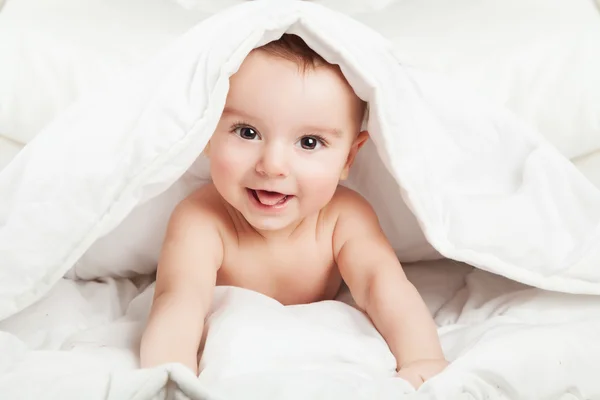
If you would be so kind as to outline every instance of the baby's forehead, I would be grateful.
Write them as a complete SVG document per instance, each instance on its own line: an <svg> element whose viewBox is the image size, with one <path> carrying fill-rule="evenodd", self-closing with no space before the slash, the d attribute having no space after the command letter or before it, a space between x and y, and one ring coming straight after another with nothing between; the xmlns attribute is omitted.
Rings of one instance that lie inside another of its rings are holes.
<svg viewBox="0 0 600 400"><path fill-rule="evenodd" d="M304 68L296 61L273 55L255 48L244 60L237 73L231 77L228 103L235 103L236 108L242 107L251 109L259 105L268 97L277 99L276 106L278 107L292 100L306 104L308 102L317 104L322 103L323 108L338 112L344 111L361 126L366 104L356 94L338 66L333 64L319 64ZM331 102L336 104L327 104L327 99Z"/></svg>

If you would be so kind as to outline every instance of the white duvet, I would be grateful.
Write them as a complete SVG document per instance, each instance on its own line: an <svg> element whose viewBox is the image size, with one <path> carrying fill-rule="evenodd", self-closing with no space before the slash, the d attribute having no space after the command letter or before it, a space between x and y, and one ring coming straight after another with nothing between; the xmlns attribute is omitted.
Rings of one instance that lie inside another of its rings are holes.
<svg viewBox="0 0 600 400"><path fill-rule="evenodd" d="M152 287L145 288L150 279L134 283L127 279L108 279L102 282L76 282L66 279L59 281L46 298L24 312L0 322L0 354L0 399L30 399L222 399L226 400L333 399L347 400L398 399L455 399L558 400L593 399L600 397L600 386L597 382L597 361L600 357L600 299L592 296L577 296L535 289L450 261L435 261L407 267L407 273L422 293L440 328L440 336L446 355L454 362L444 373L429 381L417 393L405 382L393 376L394 360L383 341L363 314L341 302L327 302L287 308L259 294L236 288L217 287L213 309L208 320L208 332L200 377L196 378L182 366L170 365L149 370L137 370L137 349L144 319L151 303Z"/></svg>
<svg viewBox="0 0 600 400"><path fill-rule="evenodd" d="M393 399L399 395L450 398L564 399L600 397L600 385L594 377L594 361L599 359L600 299L594 296L600 293L600 192L551 146L506 111L497 110L469 95L464 88L401 65L385 41L372 31L343 16L306 2L255 0L205 20L145 66L77 105L44 129L0 174L0 398L83 398L146 399L162 397L204 399L261 398ZM368 320L352 307L336 302L284 308L269 298L240 289L219 288L209 320L199 379L177 364L137 371L137 346L151 296L148 274L153 272L169 212L181 198L208 179L205 160L199 157L221 114L229 79L250 50L287 32L299 34L326 59L339 65L358 95L370 103L368 126L373 141L361 152L349 184L371 200L402 262L448 257L437 266L414 265L411 274L436 316L446 354L453 363L448 370L422 387L418 394L393 374L393 357ZM472 273L456 260L478 267Z"/></svg>

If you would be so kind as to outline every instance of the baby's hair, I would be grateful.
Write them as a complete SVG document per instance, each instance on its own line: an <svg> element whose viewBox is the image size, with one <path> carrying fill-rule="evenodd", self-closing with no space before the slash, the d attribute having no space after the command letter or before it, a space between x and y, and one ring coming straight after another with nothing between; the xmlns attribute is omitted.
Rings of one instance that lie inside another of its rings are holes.
<svg viewBox="0 0 600 400"><path fill-rule="evenodd" d="M280 57L286 60L294 62L299 66L302 72L304 72L309 69L313 69L322 65L333 65L329 63L314 50L310 48L302 38L294 34L283 34L282 37L263 46L260 49L274 56Z"/></svg>
<svg viewBox="0 0 600 400"><path fill-rule="evenodd" d="M263 45L259 49L271 55L283 58L284 59L296 63L303 73L310 69L313 69L319 66L327 66L335 68L341 73L339 66L329 63L321 56L306 44L302 38L294 34L289 34L285 33L281 38ZM364 117L367 110L367 103L360 99L360 110L359 114Z"/></svg>

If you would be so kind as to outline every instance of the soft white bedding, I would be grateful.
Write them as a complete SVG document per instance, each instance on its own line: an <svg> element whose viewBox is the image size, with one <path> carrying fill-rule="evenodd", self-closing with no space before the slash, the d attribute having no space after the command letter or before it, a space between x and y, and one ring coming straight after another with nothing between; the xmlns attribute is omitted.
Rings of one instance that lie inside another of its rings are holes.
<svg viewBox="0 0 600 400"><path fill-rule="evenodd" d="M596 51L600 38L600 13L591 0L463 0L310 0L350 15L388 38L402 62L446 74L474 89L489 100L507 107L525 121L535 127L568 158L578 157L600 147L600 52ZM105 86L110 79L146 61L197 23L218 11L246 0L53 0L51 7L45 0L9 0L0 12L0 92L0 132L24 144L76 100L97 88Z"/></svg>
<svg viewBox="0 0 600 400"><path fill-rule="evenodd" d="M137 370L137 347L153 289L144 278L135 284L127 279L108 279L101 282L79 282L63 279L44 300L22 313L1 322L0 351L3 356L0 363L0 394L6 399L150 399L162 390L169 372L174 381L173 392L187 393L191 399L294 399L323 398L339 400L368 399L396 399L402 393L412 394L406 399L465 399L556 400L590 399L600 397L600 389L596 384L596 362L600 357L600 298L547 292L519 284L448 260L423 263L407 267L407 272L423 295L438 324L444 350L453 363L446 373L424 385L417 395L405 382L393 377L393 357L366 317L341 301L348 301L347 292L338 301L286 308L259 294L235 288L218 288L209 320L207 340L198 383L186 370L174 365L148 370Z"/></svg>
<svg viewBox="0 0 600 400"><path fill-rule="evenodd" d="M596 186L600 189L600 149L599 149L584 156L578 158L573 162L580 171Z"/></svg>
<svg viewBox="0 0 600 400"><path fill-rule="evenodd" d="M18 152L22 149L23 145L3 136L0 133L0 171L15 157Z"/></svg>

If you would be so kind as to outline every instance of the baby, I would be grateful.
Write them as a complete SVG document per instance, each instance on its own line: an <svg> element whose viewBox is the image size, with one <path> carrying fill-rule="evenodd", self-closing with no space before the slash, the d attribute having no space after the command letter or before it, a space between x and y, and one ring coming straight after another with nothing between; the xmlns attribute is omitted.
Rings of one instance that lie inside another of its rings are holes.
<svg viewBox="0 0 600 400"><path fill-rule="evenodd" d="M345 281L358 307L367 313L395 356L399 375L416 386L447 367L432 318L415 287L408 281L394 252L380 228L376 214L363 197L338 183L346 177L358 151L368 138L368 132L360 131L366 105L355 94L337 66L328 63L305 44L298 36L286 34L280 39L252 51L230 79L230 88L223 113L205 152L210 161L212 183L201 188L180 203L171 215L158 266L155 294L147 326L141 341L141 366L149 367L168 362L180 362L198 374L198 350L215 285L237 286L259 292L287 305L307 303L333 299Z"/></svg>

